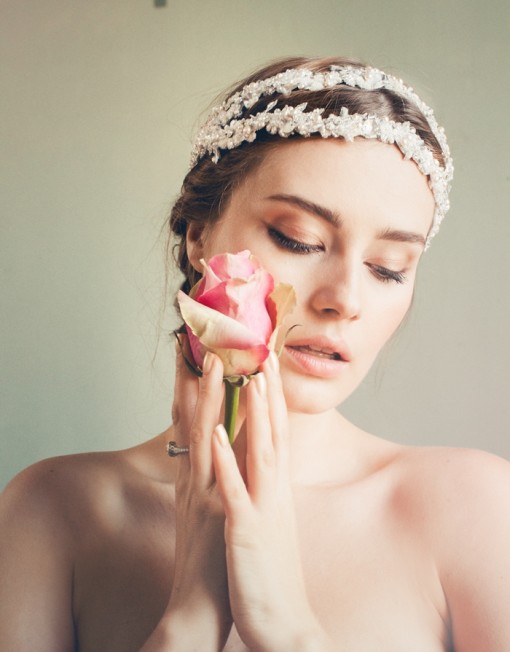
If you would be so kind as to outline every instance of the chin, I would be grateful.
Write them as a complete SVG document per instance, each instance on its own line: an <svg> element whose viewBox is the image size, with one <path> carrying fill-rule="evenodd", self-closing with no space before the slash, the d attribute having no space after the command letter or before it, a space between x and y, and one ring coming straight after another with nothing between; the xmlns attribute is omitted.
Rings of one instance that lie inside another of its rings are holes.
<svg viewBox="0 0 510 652"><path fill-rule="evenodd" d="M344 402L354 391L356 387L341 387L317 378L297 376L293 374L288 374L282 371L282 377L284 392L287 408L290 412L306 414L309 415L320 414L336 408Z"/></svg>

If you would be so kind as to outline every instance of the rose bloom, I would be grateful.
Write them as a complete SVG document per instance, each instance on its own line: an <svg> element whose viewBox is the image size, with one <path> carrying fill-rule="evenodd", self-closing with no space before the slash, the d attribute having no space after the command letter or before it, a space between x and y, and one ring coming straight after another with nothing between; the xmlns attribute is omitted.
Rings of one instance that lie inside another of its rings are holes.
<svg viewBox="0 0 510 652"><path fill-rule="evenodd" d="M177 297L182 317L185 323L194 360L198 367L202 368L205 352L212 351L223 361L225 377L253 374L276 346L279 329L283 317L291 311L295 303L295 296L292 286L285 284L275 285L273 278L249 251L245 250L236 254L225 253L213 257L206 263L203 259L204 275L192 289L189 296L180 291Z"/></svg>

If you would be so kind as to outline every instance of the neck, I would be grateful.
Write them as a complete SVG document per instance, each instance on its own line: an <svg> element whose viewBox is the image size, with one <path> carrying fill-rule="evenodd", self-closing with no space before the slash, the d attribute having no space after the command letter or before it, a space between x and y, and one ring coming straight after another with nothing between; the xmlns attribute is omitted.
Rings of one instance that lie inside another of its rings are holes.
<svg viewBox="0 0 510 652"><path fill-rule="evenodd" d="M290 470L292 482L296 484L312 484L334 482L348 482L360 473L360 464L364 457L362 453L366 448L368 442L378 441L352 424L334 409L318 414L305 414L289 412L290 446Z"/></svg>
<svg viewBox="0 0 510 652"><path fill-rule="evenodd" d="M386 460L394 455L398 446L377 438L361 430L347 420L335 408L319 414L288 413L290 456L290 475L293 486L298 487L347 484L361 479L381 465ZM145 450L148 446L151 459L157 458L160 462L162 478L168 479L168 460L164 453L166 442L174 437L172 426L153 440L140 446ZM244 430L241 426L236 448L245 448Z"/></svg>

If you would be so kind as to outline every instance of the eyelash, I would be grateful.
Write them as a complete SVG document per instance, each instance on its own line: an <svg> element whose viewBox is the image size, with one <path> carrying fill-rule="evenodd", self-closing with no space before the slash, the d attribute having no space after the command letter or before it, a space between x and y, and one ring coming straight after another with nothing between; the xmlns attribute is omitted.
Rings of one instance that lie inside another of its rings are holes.
<svg viewBox="0 0 510 652"><path fill-rule="evenodd" d="M268 230L270 237L282 248L297 254L303 254L316 253L324 250L323 245L314 245L305 243L286 236L282 233L271 226ZM395 271L375 264L369 264L369 268L376 278L385 283L394 282L398 284L402 284L407 280L404 272Z"/></svg>
<svg viewBox="0 0 510 652"><path fill-rule="evenodd" d="M314 245L305 243L288 237L279 231L271 227L268 230L270 236L276 243L280 247L298 254L316 253L324 250L322 245Z"/></svg>
<svg viewBox="0 0 510 652"><path fill-rule="evenodd" d="M398 284L403 284L406 280L406 276L404 272L395 271L378 265L371 264L369 267L374 275L380 280L387 283L391 282L395 282Z"/></svg>

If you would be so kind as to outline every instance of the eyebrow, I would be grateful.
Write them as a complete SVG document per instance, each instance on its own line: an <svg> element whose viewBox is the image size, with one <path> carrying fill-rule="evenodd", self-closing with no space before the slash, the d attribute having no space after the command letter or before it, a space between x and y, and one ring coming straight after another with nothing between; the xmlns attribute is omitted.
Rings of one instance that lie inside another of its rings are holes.
<svg viewBox="0 0 510 652"><path fill-rule="evenodd" d="M280 201L291 204L307 212L318 216L337 227L341 226L341 220L340 216L329 209L310 201L296 195L288 194L277 194L267 197L271 200Z"/></svg>
<svg viewBox="0 0 510 652"><path fill-rule="evenodd" d="M404 230L394 229L389 228L382 231L377 234L377 239L397 242L412 243L420 244L425 246L426 240L424 236L418 233Z"/></svg>

